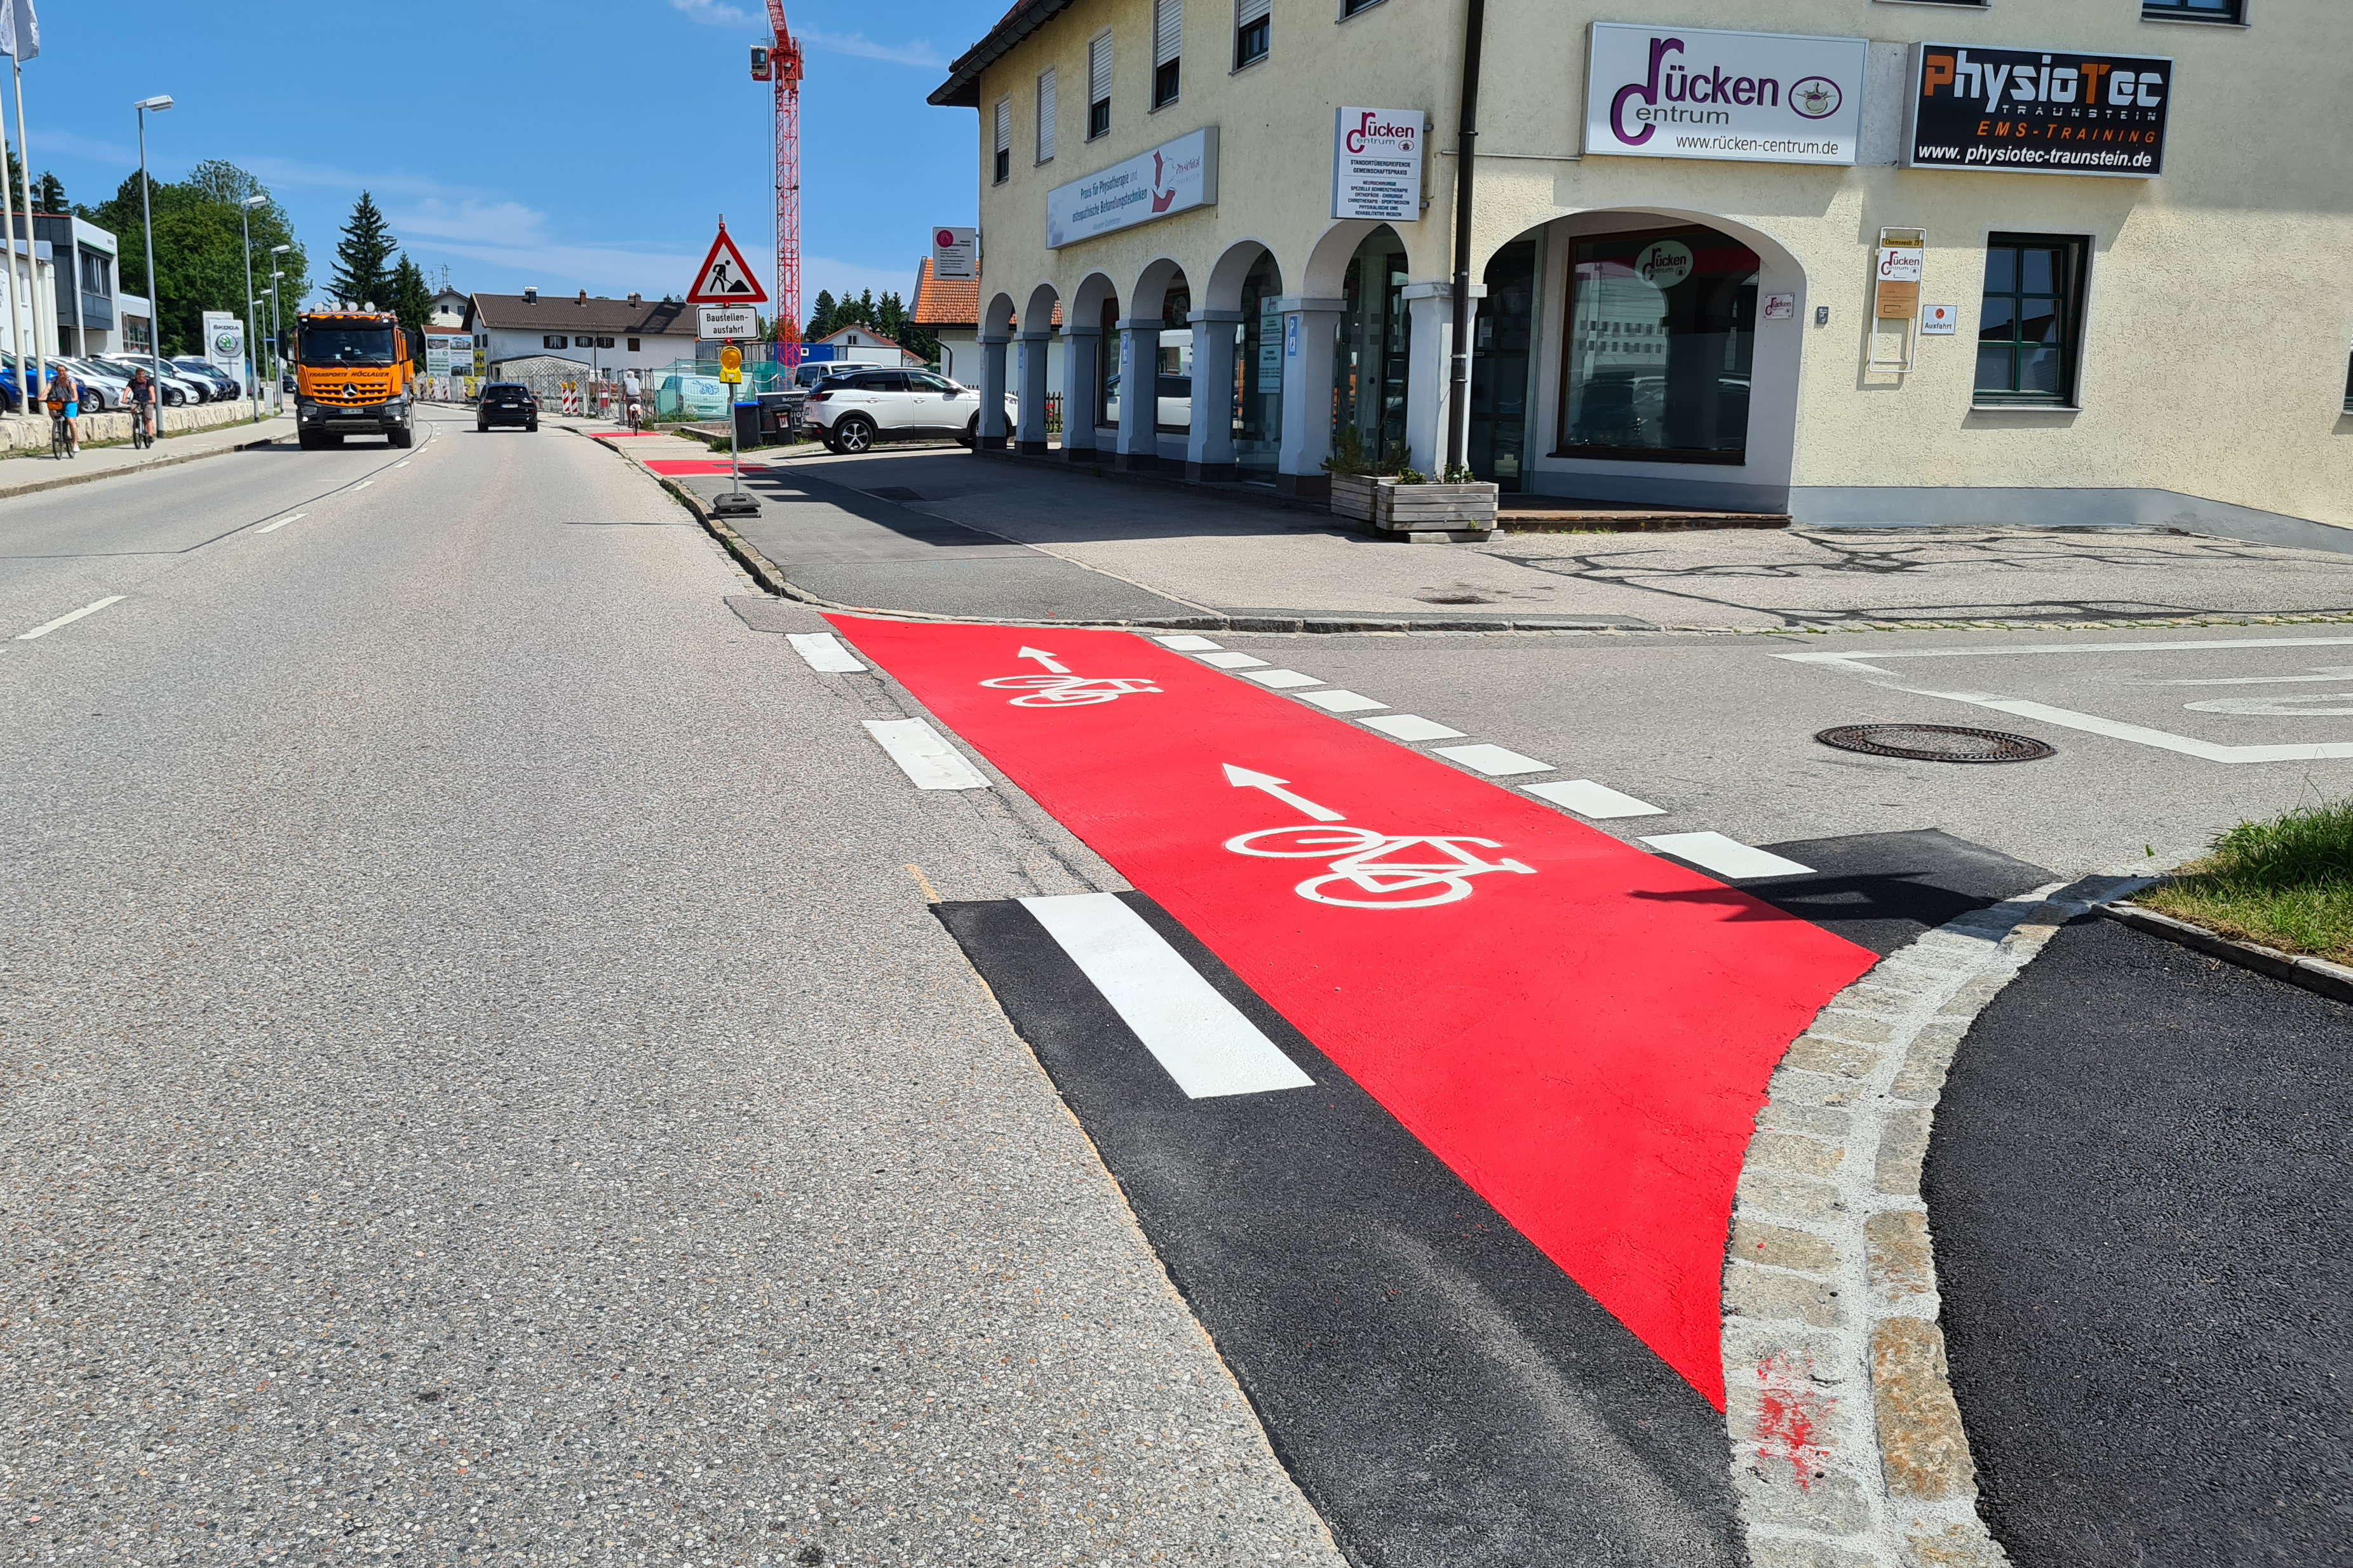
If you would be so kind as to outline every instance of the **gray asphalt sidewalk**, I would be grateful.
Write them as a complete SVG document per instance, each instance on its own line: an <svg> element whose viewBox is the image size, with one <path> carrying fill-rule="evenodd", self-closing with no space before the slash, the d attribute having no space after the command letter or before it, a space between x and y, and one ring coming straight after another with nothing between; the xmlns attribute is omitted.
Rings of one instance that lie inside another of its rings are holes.
<svg viewBox="0 0 2353 1568"><path fill-rule="evenodd" d="M280 415L254 423L247 422L184 433L166 433L151 447L140 448L128 444L84 447L79 457L68 459L54 458L45 450L0 459L0 500L86 483L121 473L156 468L261 445L293 435L296 422L291 416Z"/></svg>

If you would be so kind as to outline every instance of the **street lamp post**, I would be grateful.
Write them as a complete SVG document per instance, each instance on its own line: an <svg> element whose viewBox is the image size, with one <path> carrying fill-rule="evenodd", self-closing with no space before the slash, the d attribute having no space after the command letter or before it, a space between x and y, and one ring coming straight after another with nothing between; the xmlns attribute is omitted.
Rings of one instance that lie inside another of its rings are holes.
<svg viewBox="0 0 2353 1568"><path fill-rule="evenodd" d="M279 296L279 281L287 275L281 270L272 270L269 289L271 311L273 360L273 412L283 415L282 323ZM290 246L273 247L272 257L289 249Z"/></svg>
<svg viewBox="0 0 2353 1568"><path fill-rule="evenodd" d="M249 215L252 208L266 204L269 198L263 195L256 195L240 201L240 215L244 236L244 256L248 302L246 313L246 363L247 390L252 403L252 422L259 423L260 418L257 370L259 358L251 292L250 234Z"/></svg>
<svg viewBox="0 0 2353 1568"><path fill-rule="evenodd" d="M160 354L160 291L154 263L153 242L152 201L145 145L144 122L146 112L169 110L174 102L169 95L158 95L135 102L138 120L142 188L151 342L150 350L159 397L164 381Z"/></svg>

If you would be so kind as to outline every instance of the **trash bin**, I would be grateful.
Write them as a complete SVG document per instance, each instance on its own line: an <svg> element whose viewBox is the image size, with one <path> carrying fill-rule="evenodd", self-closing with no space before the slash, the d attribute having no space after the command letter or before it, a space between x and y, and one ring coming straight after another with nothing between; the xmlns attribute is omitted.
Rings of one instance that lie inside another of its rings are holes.
<svg viewBox="0 0 2353 1568"><path fill-rule="evenodd" d="M735 444L741 448L756 448L762 445L761 404L756 401L737 401L733 405Z"/></svg>
<svg viewBox="0 0 2353 1568"><path fill-rule="evenodd" d="M792 439L796 423L795 396L790 393L776 391L759 393L760 422L763 441L767 444L788 444Z"/></svg>

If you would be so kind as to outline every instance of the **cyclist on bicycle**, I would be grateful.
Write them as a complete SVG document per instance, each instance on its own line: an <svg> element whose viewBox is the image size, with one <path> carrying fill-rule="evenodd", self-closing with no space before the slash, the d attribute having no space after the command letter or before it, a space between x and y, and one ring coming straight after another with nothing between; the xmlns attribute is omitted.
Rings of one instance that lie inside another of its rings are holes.
<svg viewBox="0 0 2353 1568"><path fill-rule="evenodd" d="M157 397L155 384L148 368L141 367L135 371L131 384L129 398L132 416L150 446L155 438Z"/></svg>
<svg viewBox="0 0 2353 1568"><path fill-rule="evenodd" d="M69 370L60 364L55 367L47 398L47 406L59 425L66 455L78 458L78 436L75 421L79 414L79 385Z"/></svg>
<svg viewBox="0 0 2353 1568"><path fill-rule="evenodd" d="M642 424L641 391L638 378L634 369L624 373L623 388L627 407L628 425L632 432L638 430Z"/></svg>

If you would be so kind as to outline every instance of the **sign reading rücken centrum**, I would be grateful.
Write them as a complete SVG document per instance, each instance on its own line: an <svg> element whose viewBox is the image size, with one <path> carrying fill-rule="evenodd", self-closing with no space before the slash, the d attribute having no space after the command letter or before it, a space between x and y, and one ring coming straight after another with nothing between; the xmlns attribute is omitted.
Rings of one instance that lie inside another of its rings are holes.
<svg viewBox="0 0 2353 1568"><path fill-rule="evenodd" d="M1334 156L1334 186L1331 216L1335 218L1371 218L1392 222L1419 221L1421 216L1420 199L1426 120L1423 111L1344 107L1336 114Z"/></svg>
<svg viewBox="0 0 2353 1568"><path fill-rule="evenodd" d="M1588 154L1852 165L1857 158L1869 45L1862 39L1594 23L1591 33L1584 151Z"/></svg>
<svg viewBox="0 0 2353 1568"><path fill-rule="evenodd" d="M1910 166L1915 167L2148 178L2160 174L2174 63L2167 58L1926 44L1919 47Z"/></svg>

